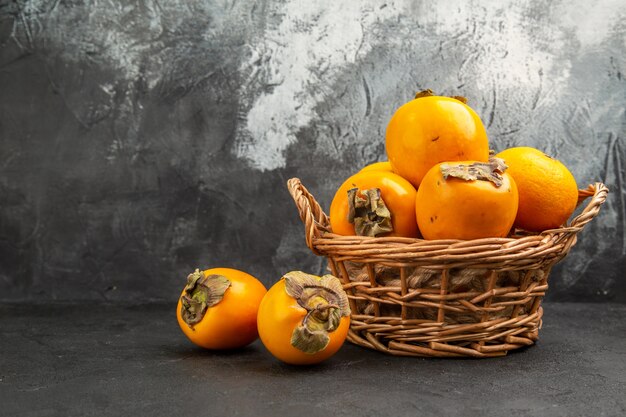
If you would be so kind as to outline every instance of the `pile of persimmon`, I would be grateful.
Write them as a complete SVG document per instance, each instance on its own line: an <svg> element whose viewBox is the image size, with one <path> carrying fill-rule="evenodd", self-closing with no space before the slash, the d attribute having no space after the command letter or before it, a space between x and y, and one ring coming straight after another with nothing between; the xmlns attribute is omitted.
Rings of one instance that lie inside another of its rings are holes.
<svg viewBox="0 0 626 417"><path fill-rule="evenodd" d="M515 228L537 232L562 226L574 211L578 200L578 189L574 177L562 163L533 148L519 147L507 149L496 155L491 152L486 131L480 118L463 97L447 97L435 95L427 89L396 110L387 126L385 142L388 161L372 163L347 179L337 190L330 206L330 222L333 233L340 235L420 237L427 239L459 239L466 240L491 237L506 237Z"/></svg>
<svg viewBox="0 0 626 417"><path fill-rule="evenodd" d="M496 155L491 154L485 128L475 111L467 105L465 98L436 96L429 89L399 108L389 122L386 133L386 150L388 161L371 164L348 178L337 190L330 206L330 221L333 234L378 237L422 237L426 239L470 239L507 236L514 227L536 232L561 226L574 211L578 198L578 189L573 176L564 165L533 148L521 147L507 149ZM258 279L244 272L226 268L215 268L190 274L178 302L176 314L181 329L192 342L207 349L239 349L259 338L272 355L288 364L311 364L325 360L337 352L346 339L350 323L350 310L347 296L339 280L330 274L320 277L297 271L288 272L268 291Z"/></svg>

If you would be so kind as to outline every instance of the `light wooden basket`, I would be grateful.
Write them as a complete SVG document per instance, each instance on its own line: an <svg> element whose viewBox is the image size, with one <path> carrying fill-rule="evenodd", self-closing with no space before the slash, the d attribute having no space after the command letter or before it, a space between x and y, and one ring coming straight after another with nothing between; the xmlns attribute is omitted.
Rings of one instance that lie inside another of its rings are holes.
<svg viewBox="0 0 626 417"><path fill-rule="evenodd" d="M591 196L589 203L568 225L536 234L516 234L506 238L488 238L464 241L456 240L425 240L412 238L344 236L333 234L328 217L298 178L291 178L287 184L305 227L305 242L314 254L327 257L331 273L340 278L349 297L352 314L348 340L362 346L395 355L441 357L484 357L503 356L509 351L534 344L537 339L542 317L541 302L548 288L548 278L551 268L564 257L576 242L577 233L596 216L607 197L608 189L603 183L596 183L579 192L579 203Z"/></svg>

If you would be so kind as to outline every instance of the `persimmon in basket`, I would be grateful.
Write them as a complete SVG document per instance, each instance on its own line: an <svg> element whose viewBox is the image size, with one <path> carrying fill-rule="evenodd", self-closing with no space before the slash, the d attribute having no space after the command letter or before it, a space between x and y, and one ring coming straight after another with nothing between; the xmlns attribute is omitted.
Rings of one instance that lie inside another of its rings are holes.
<svg viewBox="0 0 626 417"><path fill-rule="evenodd" d="M416 190L407 180L389 171L364 170L350 177L338 188L330 205L330 222L333 233L344 235L355 235L375 237L386 236L418 237L418 229L415 214L415 202Z"/></svg>
<svg viewBox="0 0 626 417"><path fill-rule="evenodd" d="M474 161L447 162L438 164L431 168L424 177L416 195L416 213L419 229L425 239L459 239L466 240L491 237L504 237L508 235L516 216L518 205L518 194L515 182L505 171L506 167L501 159L493 158L487 163Z"/></svg>
<svg viewBox="0 0 626 417"><path fill-rule="evenodd" d="M478 115L465 102L465 98L436 96L429 89L417 94L415 99L398 108L389 122L386 131L386 152L394 172L408 180L417 188L430 168L438 163L448 161L472 160L487 162L489 157L489 146L485 129Z"/></svg>
<svg viewBox="0 0 626 417"><path fill-rule="evenodd" d="M502 158L508 167L508 172L514 179L517 185L519 194L519 207L515 222L516 227L536 232L559 227L564 224L574 211L578 201L578 187L575 179L567 167L557 160L532 147L515 147L504 150L495 156Z"/></svg>

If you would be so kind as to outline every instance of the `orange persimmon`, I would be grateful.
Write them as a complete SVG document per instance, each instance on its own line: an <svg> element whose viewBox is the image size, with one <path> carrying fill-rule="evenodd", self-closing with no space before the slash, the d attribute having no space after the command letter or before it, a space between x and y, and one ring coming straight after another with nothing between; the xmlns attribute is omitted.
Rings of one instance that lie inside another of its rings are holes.
<svg viewBox="0 0 626 417"><path fill-rule="evenodd" d="M330 222L333 233L343 235L417 237L418 231L415 216L415 199L416 189L406 180L391 171L360 171L347 179L337 190L330 206Z"/></svg>
<svg viewBox="0 0 626 417"><path fill-rule="evenodd" d="M493 159L487 163L472 161L457 161L438 164L431 168L424 177L416 195L416 215L420 230L425 239L460 239L465 240L492 237L504 237L508 235L516 216L518 205L518 191L514 180L505 171L506 167L501 160Z"/></svg>
<svg viewBox="0 0 626 417"><path fill-rule="evenodd" d="M495 156L504 160L508 167L508 172L515 180L519 194L519 207L514 226L528 230L538 232L548 229L556 228L564 224L574 211L578 201L578 188L575 178L565 165L537 149L529 147L515 147L504 150Z"/></svg>
<svg viewBox="0 0 626 417"><path fill-rule="evenodd" d="M186 285L179 299L176 313L179 326L184 333L193 343L204 348L217 350L239 348L247 345L258 338L258 334L256 321L258 309L262 299L267 291L264 285L254 277L244 272L228 268L214 268L202 272L197 270L188 276Z"/></svg>
<svg viewBox="0 0 626 417"><path fill-rule="evenodd" d="M350 323L350 310L347 297L338 279L330 274L320 277L297 271L288 273L269 290L263 299L259 308L257 322L260 339L269 352L278 359L288 364L301 365L318 363L329 358L336 353L345 341Z"/></svg>
<svg viewBox="0 0 626 417"><path fill-rule="evenodd" d="M434 95L429 89L417 94L416 98L399 107L390 120L386 130L386 152L394 172L405 178L417 188L428 170L437 163L448 161L473 160L487 162L489 155L488 139L482 122L473 109L466 105L463 98L459 97L454 98Z"/></svg>

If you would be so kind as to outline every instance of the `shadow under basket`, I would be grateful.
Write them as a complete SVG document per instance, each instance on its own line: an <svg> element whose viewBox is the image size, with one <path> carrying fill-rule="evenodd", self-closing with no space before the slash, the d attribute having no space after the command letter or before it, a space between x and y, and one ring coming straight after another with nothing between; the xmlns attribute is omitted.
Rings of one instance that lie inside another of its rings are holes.
<svg viewBox="0 0 626 417"><path fill-rule="evenodd" d="M488 238L472 240L426 240L413 238L345 236L332 234L328 217L298 178L291 178L287 184L305 227L306 243L314 254L327 257L332 274L341 280L349 298L351 310L351 326L347 340L362 346L395 355L439 357L485 357L504 356L508 351L535 344L542 319L541 302L548 288L548 277L552 267L565 256L576 241L577 233L597 215L607 196L608 188L600 182L579 191L579 203L591 196L586 208L567 225L535 234L521 233L505 238Z"/></svg>

